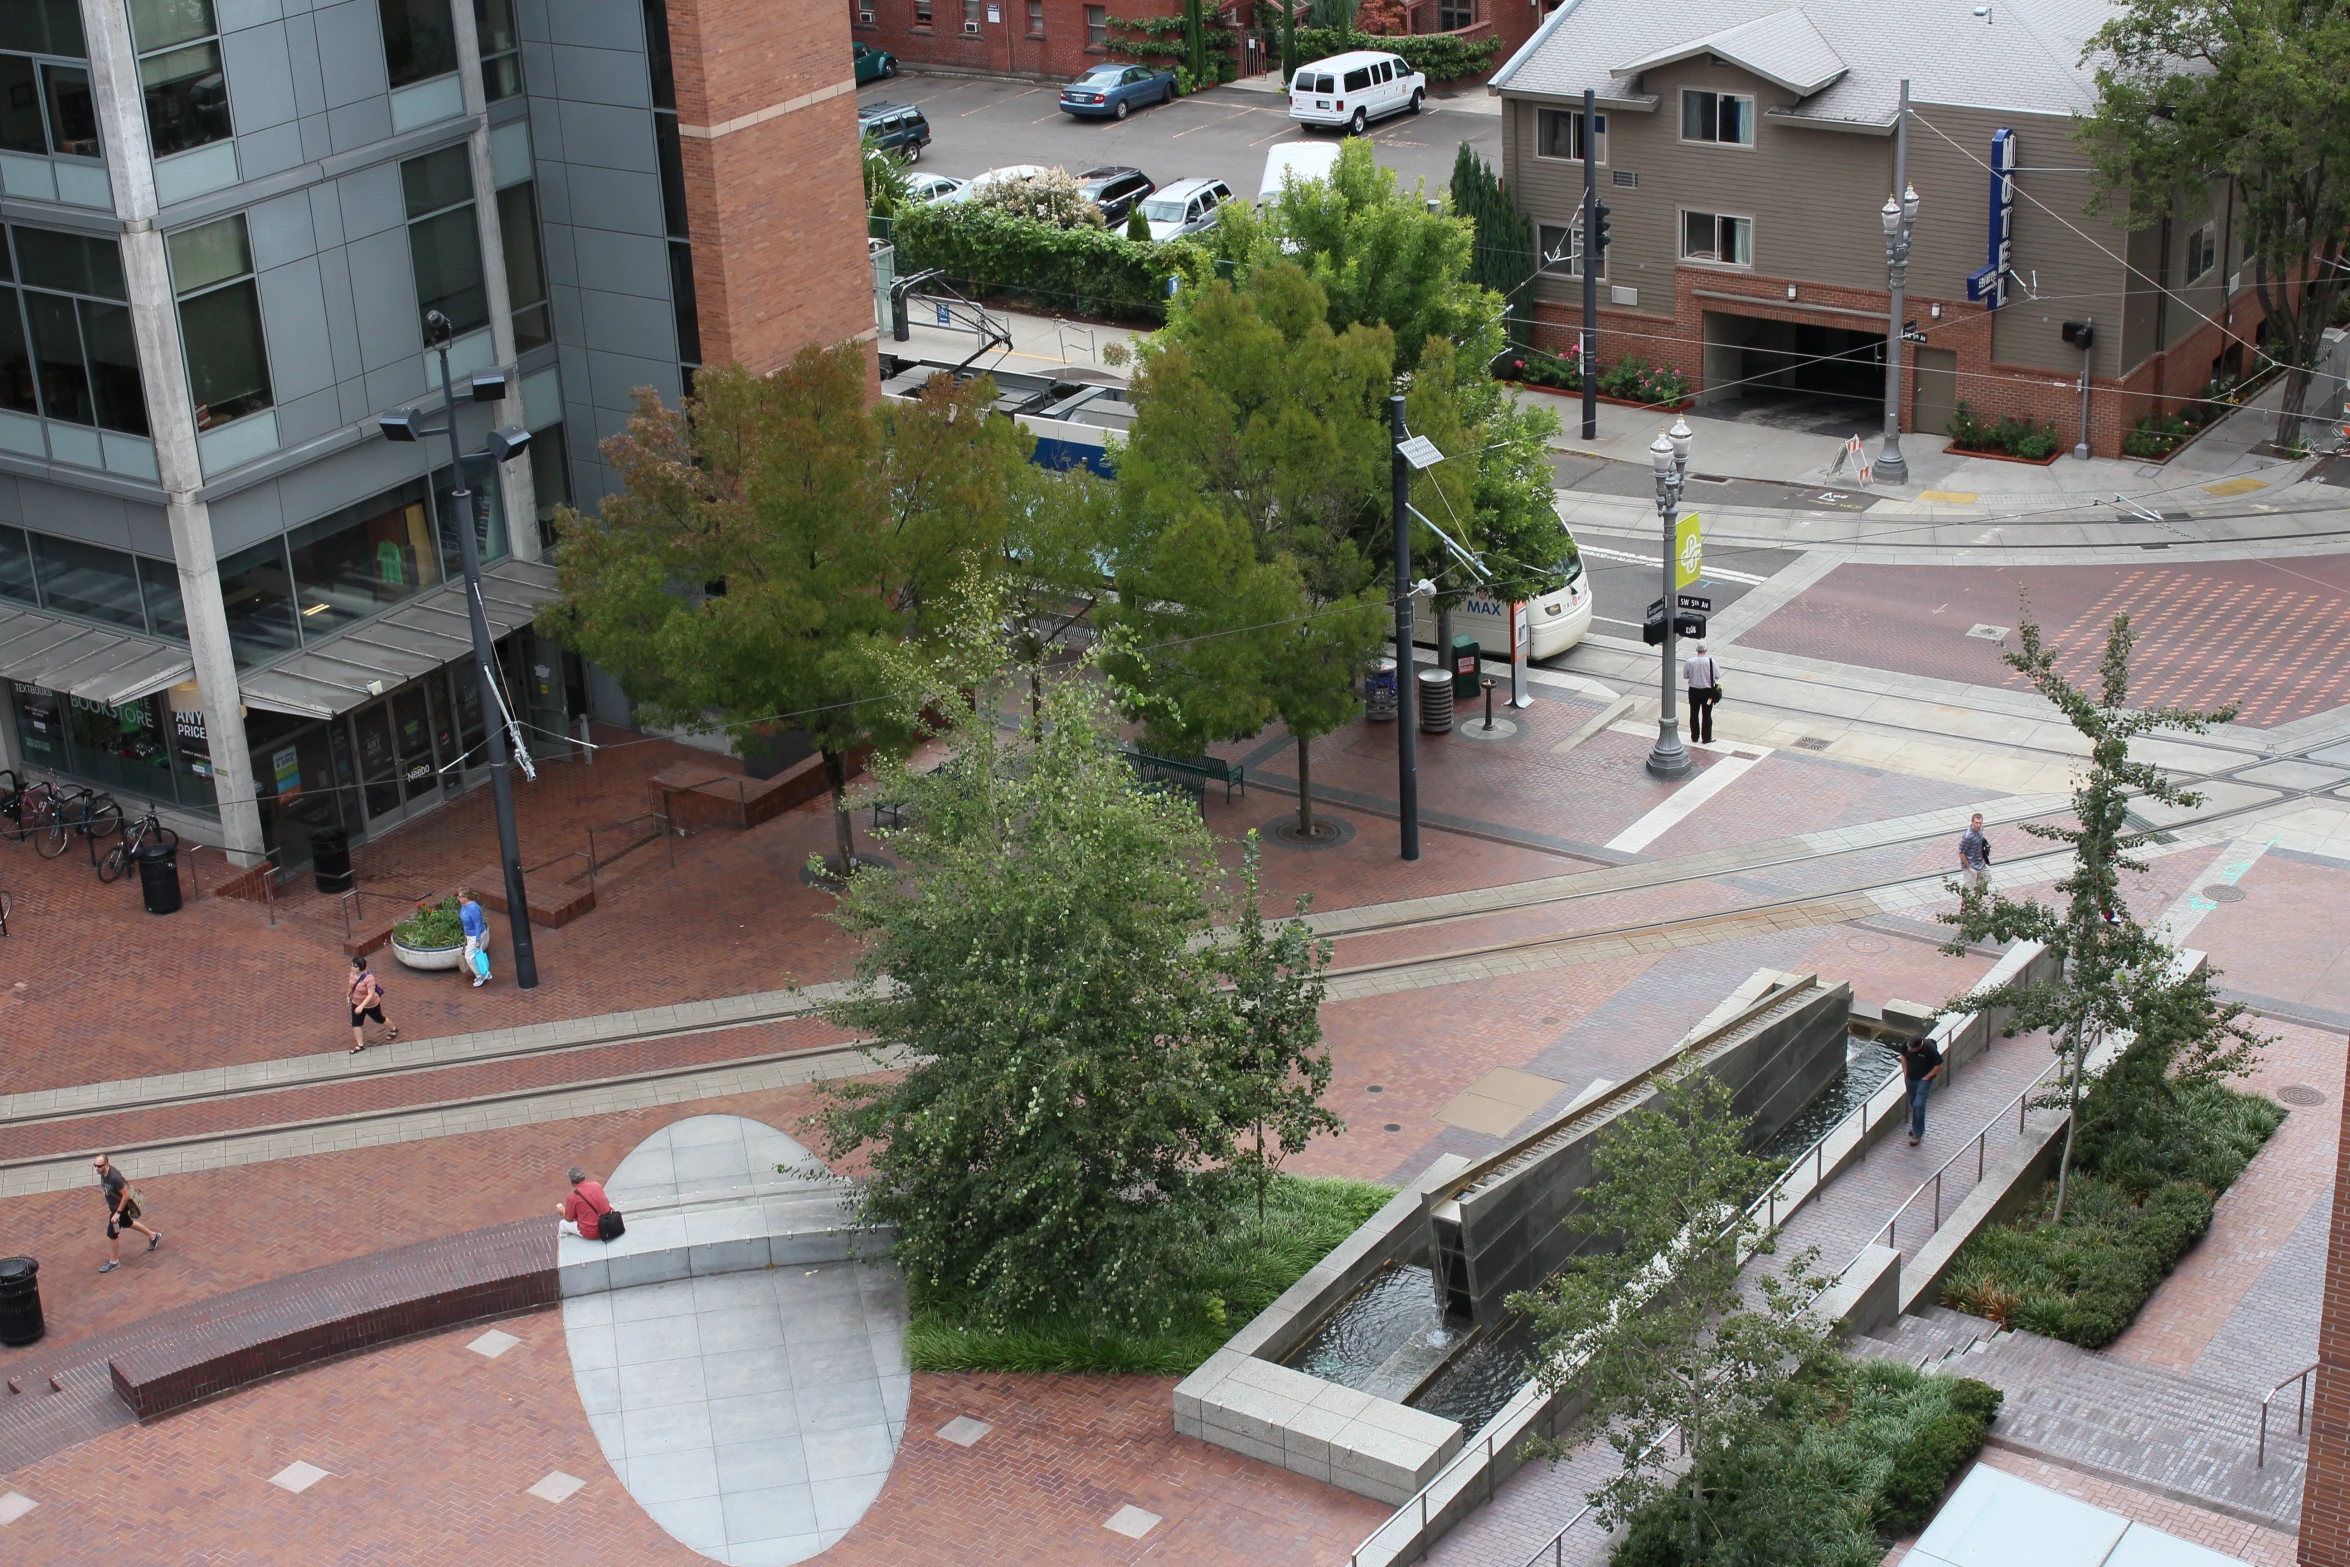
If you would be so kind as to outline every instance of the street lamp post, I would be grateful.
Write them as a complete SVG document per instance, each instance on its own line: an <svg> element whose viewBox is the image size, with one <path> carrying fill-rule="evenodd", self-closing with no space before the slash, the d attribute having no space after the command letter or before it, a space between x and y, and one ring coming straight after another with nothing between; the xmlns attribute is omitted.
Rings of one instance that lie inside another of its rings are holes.
<svg viewBox="0 0 2350 1567"><path fill-rule="evenodd" d="M1906 484L1909 474L1900 447L1906 273L1919 198L1906 179L1906 132L1909 109L1910 82L1906 78L1901 82L1896 141L1895 195L1890 195L1880 213L1885 240L1890 292L1883 439L1874 472L1893 484Z"/></svg>
<svg viewBox="0 0 2350 1567"><path fill-rule="evenodd" d="M1407 862L1420 858L1416 765L1415 704L1416 695L1413 634L1413 587L1411 568L1409 484L1414 462L1404 448L1407 437L1404 396L1392 395L1389 400L1391 455L1391 496L1394 528L1395 630L1397 697L1398 799L1401 834L1400 857Z"/></svg>
<svg viewBox="0 0 2350 1567"><path fill-rule="evenodd" d="M1655 478L1657 506L1661 524L1662 550L1661 589L1664 619L1661 653L1659 730L1657 740L1646 760L1647 772L1658 778L1679 778L1692 766L1679 734L1674 621L1677 607L1675 523L1687 473L1692 433L1684 420L1678 418L1669 432L1659 434L1649 449Z"/></svg>
<svg viewBox="0 0 2350 1567"><path fill-rule="evenodd" d="M538 981L514 812L507 730L511 717L494 679L494 653L483 602L478 544L462 446L449 355L453 329L446 316L434 310L425 317L428 335L439 356L446 427L457 483L452 503L464 577L465 595L489 757L516 980L521 989L536 988ZM440 432L427 430L417 409L379 416L379 425L387 439L413 443ZM484 456L499 464L521 453L531 440L526 428L508 425L492 432ZM471 391L475 401L502 401L508 384L502 371L474 376Z"/></svg>

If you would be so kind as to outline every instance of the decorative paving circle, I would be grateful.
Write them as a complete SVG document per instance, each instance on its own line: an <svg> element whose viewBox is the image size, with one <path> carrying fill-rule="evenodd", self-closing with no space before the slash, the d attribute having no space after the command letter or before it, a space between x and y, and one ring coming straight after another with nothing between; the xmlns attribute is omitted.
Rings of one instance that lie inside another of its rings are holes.
<svg viewBox="0 0 2350 1567"><path fill-rule="evenodd" d="M1338 847L1352 840L1357 829L1351 821L1317 814L1314 821L1314 833L1310 838L1299 832L1295 814L1285 815L1260 827L1259 834L1264 841L1289 848L1304 849L1324 849Z"/></svg>
<svg viewBox="0 0 2350 1567"><path fill-rule="evenodd" d="M2246 894L2238 885L2215 884L2202 889L2203 896L2217 903L2231 903L2245 900Z"/></svg>
<svg viewBox="0 0 2350 1567"><path fill-rule="evenodd" d="M1516 721L1496 717L1490 730L1484 728L1481 714L1472 716L1453 731L1456 737L1472 741L1497 742L1512 739L1518 734L1520 726Z"/></svg>
<svg viewBox="0 0 2350 1567"><path fill-rule="evenodd" d="M1889 941L1875 936L1856 935L1848 939L1848 949L1855 953L1864 954L1881 953L1888 950L1890 945Z"/></svg>
<svg viewBox="0 0 2350 1567"><path fill-rule="evenodd" d="M2291 1085L2277 1090L2276 1097L2280 1102L2297 1107L2312 1107L2324 1104L2327 1098L2322 1091L2307 1085Z"/></svg>

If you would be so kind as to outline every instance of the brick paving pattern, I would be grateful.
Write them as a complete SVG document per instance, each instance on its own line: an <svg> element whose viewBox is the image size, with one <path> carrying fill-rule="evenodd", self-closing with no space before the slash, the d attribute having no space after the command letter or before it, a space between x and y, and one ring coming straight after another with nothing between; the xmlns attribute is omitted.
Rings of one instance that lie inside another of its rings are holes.
<svg viewBox="0 0 2350 1567"><path fill-rule="evenodd" d="M2306 656L2308 650L2350 637L2350 556L2321 556L2289 561L2214 561L2175 566L1952 567L1844 564L1740 638L1742 643L1775 651L1988 686L2025 684L1999 658L2000 644L1966 635L1975 624L2016 627L2024 597L2063 656L2059 665L2074 680L2093 680L2111 617L2126 609L2139 638L2132 664L2132 701L2148 705L2242 706L2242 722L2267 727L2350 702L2350 667Z"/></svg>

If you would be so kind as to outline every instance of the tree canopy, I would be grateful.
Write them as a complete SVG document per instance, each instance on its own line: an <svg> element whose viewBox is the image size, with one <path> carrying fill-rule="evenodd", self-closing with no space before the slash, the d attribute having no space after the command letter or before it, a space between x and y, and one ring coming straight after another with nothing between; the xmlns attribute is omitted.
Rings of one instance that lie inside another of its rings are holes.
<svg viewBox="0 0 2350 1567"><path fill-rule="evenodd" d="M1090 655L1041 677L1002 662L1002 592L979 582L938 666L900 650L887 659L902 720L926 709L948 714L944 763L921 773L883 758L879 785L904 805L903 825L883 833L901 868L861 867L851 878L835 917L864 943L851 993L824 1015L906 1051L901 1074L837 1086L822 1120L833 1157L869 1149L872 1174L860 1193L865 1218L897 1230L893 1254L920 1297L992 1327L1039 1314L1119 1330L1148 1329L1174 1311L1181 1251L1229 1205L1230 1186L1264 1128L1271 1158L1337 1123L1314 1103L1329 1077L1318 1024L1320 952L1302 938L1245 918L1231 941L1214 940L1211 920L1230 906L1212 841L1190 800L1140 788L1118 745L1118 720ZM1040 690L1040 716L1004 729L1005 701L1024 686Z"/></svg>
<svg viewBox="0 0 2350 1567"><path fill-rule="evenodd" d="M2146 1092L2104 1097L2127 1116L2142 1113L2150 1096L2166 1101L2179 1081L2204 1080L2242 1070L2261 1041L2239 1020L2244 1008L2219 1001L2205 976L2178 973L2172 946L2131 914L2120 872L2147 868L2133 852L2155 839L2154 832L2130 830L2128 815L2137 798L2191 808L2204 797L2175 783L2159 767L2130 755L2133 740L2167 731L2199 734L2233 719L2236 711L2129 706L2129 658L2135 639L2126 613L2111 622L2095 692L2085 690L2059 670L2060 650L2045 641L2027 606L2018 631L2019 646L2002 657L2056 707L2091 747L2074 787L2071 825L2026 822L2026 834L2072 846L2072 865L2054 884L2059 902L2014 897L1990 887L1965 887L1957 910L1941 917L1959 933L1944 950L1962 953L1973 940L2036 940L2057 960L2052 974L1950 1002L1949 1010L2011 1009L2016 1030L2046 1030L2068 1061L2072 1114L2060 1168L2056 1217L2061 1220L2077 1131L2083 1060L2108 1034L2144 1031L2124 1078Z"/></svg>
<svg viewBox="0 0 2350 1567"><path fill-rule="evenodd" d="M2182 192L2200 192L2225 179L2269 328L2266 351L2288 367L2277 441L2305 444L2301 414L2323 336L2350 288L2344 248L2350 241L2350 11L2336 0L2130 0L2091 40L2083 59L2096 61L2097 107L2081 124L2080 134L2107 198L2134 228L2152 225L2171 212Z"/></svg>
<svg viewBox="0 0 2350 1567"><path fill-rule="evenodd" d="M756 725L802 727L822 754L833 793L840 862L854 855L845 795L851 753L869 744L888 751L911 742L913 724L876 700L876 654L905 640L925 641L949 611L965 554L996 555L1026 473L1028 439L1013 421L991 415L992 383L934 381L917 400L868 402L868 361L861 344L807 349L768 377L731 365L703 370L686 410L670 409L645 390L626 430L604 444L622 482L593 519L566 512L555 566L562 597L539 612L538 628L606 668L654 723L728 733L739 748Z"/></svg>

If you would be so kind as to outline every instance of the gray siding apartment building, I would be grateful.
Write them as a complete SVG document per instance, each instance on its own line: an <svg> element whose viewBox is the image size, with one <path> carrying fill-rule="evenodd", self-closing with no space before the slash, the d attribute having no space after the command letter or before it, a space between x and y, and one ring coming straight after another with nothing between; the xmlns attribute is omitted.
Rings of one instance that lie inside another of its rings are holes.
<svg viewBox="0 0 2350 1567"><path fill-rule="evenodd" d="M1893 188L1900 82L1911 80L1907 176L1921 196L1904 309L1919 344L1903 357L1903 427L1940 439L1960 399L1984 416L2016 415L2056 423L2066 448L2085 438L2098 455L2117 455L2130 424L2256 365L2262 322L2227 183L2185 193L2156 224L2133 230L2100 209L2073 120L2095 107L2094 64L2082 55L2113 8L2103 0L2021 0L1885 7L1870 0L1567 1L1492 79L1504 106L1504 177L1547 259L1534 287L1540 339L1563 351L1581 314L1580 208L1587 145L1612 222L1598 289L1602 362L1633 356L1681 370L1707 405L1777 402L1816 414L1822 433L1872 434L1882 423L1889 291L1880 208ZM2093 320L2089 426L2082 434L2079 352L2062 339L2064 320ZM2004 191L2007 269L1992 278ZM1596 93L1596 124L1586 139L1580 109L1585 88Z"/></svg>
<svg viewBox="0 0 2350 1567"><path fill-rule="evenodd" d="M468 452L497 424L524 423L536 437L527 455L470 476L508 701L548 747L586 700L586 674L527 629L532 608L552 594L548 525L557 504L607 488L596 444L622 426L639 385L675 403L700 357L663 0L0 0L0 747L0 766L103 786L132 814L151 802L193 839L303 864L313 828L334 824L362 837L431 807L480 777L484 717L468 664L445 444L387 444L375 416L441 396L422 318L436 308L454 323L454 374L504 366L511 390L502 403L460 405Z"/></svg>

